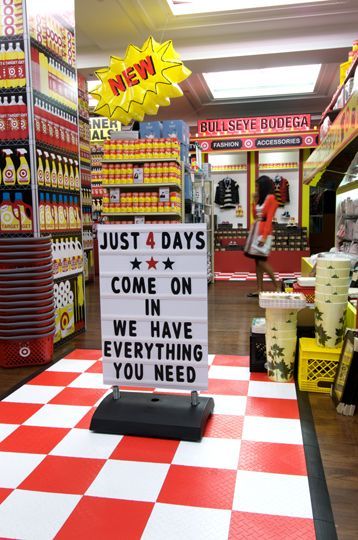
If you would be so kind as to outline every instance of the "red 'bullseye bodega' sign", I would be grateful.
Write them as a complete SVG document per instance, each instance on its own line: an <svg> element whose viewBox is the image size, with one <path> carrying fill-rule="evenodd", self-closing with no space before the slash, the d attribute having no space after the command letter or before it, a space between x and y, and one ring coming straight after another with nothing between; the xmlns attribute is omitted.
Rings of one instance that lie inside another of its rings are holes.
<svg viewBox="0 0 358 540"><path fill-rule="evenodd" d="M311 121L310 114L299 114L295 115L285 115L277 116L255 117L219 119L198 121L198 131L199 135L213 136L227 134L257 134L273 132L280 133L280 132L305 131L310 129Z"/></svg>

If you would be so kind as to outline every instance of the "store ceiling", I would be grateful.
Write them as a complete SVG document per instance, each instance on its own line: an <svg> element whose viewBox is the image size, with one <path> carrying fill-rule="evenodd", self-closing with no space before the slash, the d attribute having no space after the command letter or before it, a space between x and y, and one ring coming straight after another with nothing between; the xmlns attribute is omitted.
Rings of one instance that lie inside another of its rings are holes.
<svg viewBox="0 0 358 540"><path fill-rule="evenodd" d="M339 64L346 60L353 41L358 38L358 0L327 0L283 7L262 8L192 15L173 16L166 0L76 0L76 33L79 70L90 80L95 80L94 70L108 65L109 55L122 56L130 43L140 46L150 34L159 42L171 39L186 66L192 70L192 75L180 85L185 95L172 101L172 107L160 108L156 119L180 118L194 126L199 119L272 114L309 113L319 116L328 103L339 82ZM308 64L323 64L313 94L262 98L248 98L221 100L213 99L202 76L202 72L261 68Z"/></svg>

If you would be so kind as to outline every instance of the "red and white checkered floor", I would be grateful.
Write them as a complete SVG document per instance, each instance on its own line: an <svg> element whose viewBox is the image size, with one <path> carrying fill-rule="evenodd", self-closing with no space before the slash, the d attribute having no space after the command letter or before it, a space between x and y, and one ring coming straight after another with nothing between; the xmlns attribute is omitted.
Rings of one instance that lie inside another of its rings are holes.
<svg viewBox="0 0 358 540"><path fill-rule="evenodd" d="M52 366L0 402L0 537L15 539L97 539L107 538L158 540L211 540L237 539L314 540L315 534L295 385L270 382L264 374L249 374L248 357L210 355L209 386L208 394L214 395L215 409L200 443L174 441L92 433L88 428L95 407L109 390L102 382L100 350L77 350Z"/></svg>
<svg viewBox="0 0 358 540"><path fill-rule="evenodd" d="M256 281L256 273L243 272L225 273L219 272L215 272L215 281ZM296 272L292 273L275 273L275 278L278 280L289 279L293 279L301 276L301 272ZM266 274L264 277L264 281L270 281L270 279Z"/></svg>

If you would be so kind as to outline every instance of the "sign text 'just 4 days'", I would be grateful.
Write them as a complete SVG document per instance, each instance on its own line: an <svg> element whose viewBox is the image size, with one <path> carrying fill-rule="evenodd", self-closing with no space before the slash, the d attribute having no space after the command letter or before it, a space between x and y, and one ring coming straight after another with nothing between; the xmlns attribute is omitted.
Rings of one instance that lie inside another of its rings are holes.
<svg viewBox="0 0 358 540"><path fill-rule="evenodd" d="M207 388L208 379L207 310L207 265L206 226L202 224L169 225L98 226L99 247L102 336L104 383L114 385L185 388L192 390L203 390Z"/></svg>

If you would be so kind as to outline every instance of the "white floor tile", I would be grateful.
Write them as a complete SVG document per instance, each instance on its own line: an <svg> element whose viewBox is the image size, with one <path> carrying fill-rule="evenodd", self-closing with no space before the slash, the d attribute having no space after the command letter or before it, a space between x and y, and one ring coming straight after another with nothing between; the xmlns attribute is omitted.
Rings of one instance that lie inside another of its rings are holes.
<svg viewBox="0 0 358 540"><path fill-rule="evenodd" d="M247 397L245 396L219 395L208 394L206 397L213 397L214 401L214 414L232 415L243 416L246 410Z"/></svg>
<svg viewBox="0 0 358 540"><path fill-rule="evenodd" d="M50 453L52 455L72 457L107 459L111 454L123 437L122 435L115 435L94 433L88 430L82 429L72 429Z"/></svg>
<svg viewBox="0 0 358 540"><path fill-rule="evenodd" d="M166 476L169 469L169 464L165 464L115 460L108 460L92 484L87 491L86 495L129 500L146 501L156 501Z"/></svg>
<svg viewBox="0 0 358 540"><path fill-rule="evenodd" d="M248 367L223 366L216 366L214 365L210 367L209 374L209 378L212 379L235 380L249 380L250 376L250 372Z"/></svg>
<svg viewBox="0 0 358 540"><path fill-rule="evenodd" d="M306 518L312 518L312 512L308 481L307 477L298 475L286 475L239 470L237 476L234 498L233 509L238 511L278 515Z"/></svg>
<svg viewBox="0 0 358 540"><path fill-rule="evenodd" d="M201 443L181 441L178 447L172 464L189 466L228 469L237 470L240 452L240 440L217 438L204 438L199 442Z"/></svg>
<svg viewBox="0 0 358 540"><path fill-rule="evenodd" d="M255 397L280 398L278 399L296 399L296 394L295 385L292 383L278 383L272 382L250 381L249 383L248 396Z"/></svg>
<svg viewBox="0 0 358 540"><path fill-rule="evenodd" d="M33 454L9 452L0 452L0 487L5 488L16 488L39 464L46 456L43 454Z"/></svg>
<svg viewBox="0 0 358 540"><path fill-rule="evenodd" d="M0 442L4 440L9 435L19 427L19 425L17 424L0 424Z"/></svg>
<svg viewBox="0 0 358 540"><path fill-rule="evenodd" d="M230 510L198 508L187 506L173 505L157 503L154 508L151 514L141 539L143 540L223 540L228 538L231 514Z"/></svg>
<svg viewBox="0 0 358 540"><path fill-rule="evenodd" d="M110 385L104 385L103 380L103 373L83 373L78 377L71 383L67 386L74 388L88 388L103 389L110 388Z"/></svg>
<svg viewBox="0 0 358 540"><path fill-rule="evenodd" d="M30 540L48 540L54 537L63 525L78 503L81 497L78 495L74 495L36 492L21 490L16 490L7 497L0 507L0 536L10 538L14 538Z"/></svg>
<svg viewBox="0 0 358 540"><path fill-rule="evenodd" d="M91 408L87 406L57 405L55 404L46 404L27 420L23 425L50 427L58 427L71 428L75 426Z"/></svg>
<svg viewBox="0 0 358 540"><path fill-rule="evenodd" d="M265 417L249 416L245 416L244 421L242 437L243 440L292 444L303 444L300 421L296 419L286 419Z"/></svg>
<svg viewBox="0 0 358 540"><path fill-rule="evenodd" d="M216 355L214 354L209 354L208 357L208 365L212 365L213 362Z"/></svg>
<svg viewBox="0 0 358 540"><path fill-rule="evenodd" d="M8 402L29 403L33 403L44 404L50 401L65 388L62 386L55 386L33 385L28 385L28 384L21 387L17 390L2 400Z"/></svg>
<svg viewBox="0 0 358 540"><path fill-rule="evenodd" d="M53 365L47 369L47 371L62 372L71 372L76 373L74 372L82 373L91 367L97 361L91 360L84 360L62 359L57 362Z"/></svg>

